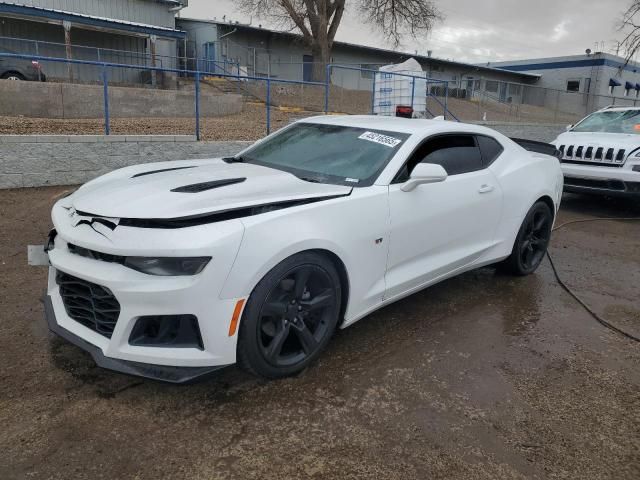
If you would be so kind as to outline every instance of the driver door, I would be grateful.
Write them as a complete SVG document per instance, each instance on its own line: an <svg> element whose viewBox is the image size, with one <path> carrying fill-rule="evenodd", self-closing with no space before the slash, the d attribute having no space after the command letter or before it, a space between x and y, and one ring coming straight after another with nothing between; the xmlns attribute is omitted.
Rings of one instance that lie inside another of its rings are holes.
<svg viewBox="0 0 640 480"><path fill-rule="evenodd" d="M487 166L491 162L483 160L477 136L456 134L433 137L425 141L413 154L389 188L391 232L386 275L386 300L430 283L475 261L494 244L495 233L501 216L502 204L502 195L499 183ZM400 187L408 178L413 167L420 162L441 164L449 176L443 182L420 185L410 192L403 192Z"/></svg>

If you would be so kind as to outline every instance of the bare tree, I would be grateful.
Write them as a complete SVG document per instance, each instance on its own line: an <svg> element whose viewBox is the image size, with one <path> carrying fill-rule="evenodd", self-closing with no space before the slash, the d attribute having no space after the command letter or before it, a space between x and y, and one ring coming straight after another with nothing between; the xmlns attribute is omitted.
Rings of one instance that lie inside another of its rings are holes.
<svg viewBox="0 0 640 480"><path fill-rule="evenodd" d="M618 52L621 46L624 47L626 64L633 58L640 49L640 19L637 18L638 13L640 13L640 0L632 0L631 4L624 14L621 22L619 28L625 35L620 43L618 43Z"/></svg>
<svg viewBox="0 0 640 480"><path fill-rule="evenodd" d="M347 5L356 7L361 15L363 22L378 28L385 39L392 42L394 47L398 46L403 36L410 35L415 38L417 34L424 33L431 29L435 21L441 19L441 14L431 0L352 0L352 3L345 0L239 0L240 10L266 19L270 19L282 26L301 32L304 43L310 48L314 59L313 72L313 80L323 81L325 64L329 63L335 37Z"/></svg>

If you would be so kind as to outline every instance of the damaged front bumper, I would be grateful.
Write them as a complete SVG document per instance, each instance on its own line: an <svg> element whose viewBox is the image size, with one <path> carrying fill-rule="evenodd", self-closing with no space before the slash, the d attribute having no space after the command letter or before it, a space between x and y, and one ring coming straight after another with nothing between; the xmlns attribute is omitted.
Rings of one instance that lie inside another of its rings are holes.
<svg viewBox="0 0 640 480"><path fill-rule="evenodd" d="M111 358L104 355L101 349L68 330L60 326L56 320L55 312L50 295L44 294L44 305L45 317L49 330L62 338L88 352L99 367L130 375L172 383L188 383L225 367L226 366L190 367L179 367L160 365L155 365Z"/></svg>
<svg viewBox="0 0 640 480"><path fill-rule="evenodd" d="M88 225L73 225L56 205L53 216L56 229L49 236L46 247L34 247L34 251L46 259L32 264L49 265L48 286L45 298L46 320L51 331L91 354L98 366L127 374L173 383L189 382L235 363L237 335L228 335L229 324L237 299L220 298L220 293L235 257L227 253L237 251L242 232L234 224L210 233L207 226L191 228L188 242L184 241L184 231L122 228L104 233L97 232ZM159 276L142 273L112 259L118 256L164 256L189 257L196 255L215 256L215 260L198 274L183 276ZM95 250L99 254L86 256L71 248L72 244ZM193 234L206 229L206 235L195 238ZM170 323L177 328L163 328ZM149 337L152 329L158 336ZM144 327L155 324L157 329Z"/></svg>

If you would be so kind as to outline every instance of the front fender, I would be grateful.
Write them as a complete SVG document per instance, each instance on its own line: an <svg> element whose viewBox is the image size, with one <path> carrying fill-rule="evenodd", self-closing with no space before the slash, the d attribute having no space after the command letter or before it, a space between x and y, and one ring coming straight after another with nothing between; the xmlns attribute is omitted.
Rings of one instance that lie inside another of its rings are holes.
<svg viewBox="0 0 640 480"><path fill-rule="evenodd" d="M382 301L385 289L384 276L386 268L389 228L388 187L375 186L356 190L349 196L273 212L243 219L245 231L236 261L221 293L221 299L248 297L259 281L273 268L285 259L299 252L318 249L329 251L338 257L345 266L349 280L349 298L345 318Z"/></svg>

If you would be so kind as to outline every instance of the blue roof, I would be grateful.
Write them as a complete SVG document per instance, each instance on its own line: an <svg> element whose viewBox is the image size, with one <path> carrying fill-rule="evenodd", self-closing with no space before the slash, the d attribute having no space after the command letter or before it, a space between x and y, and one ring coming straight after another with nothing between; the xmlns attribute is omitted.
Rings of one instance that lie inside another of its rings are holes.
<svg viewBox="0 0 640 480"><path fill-rule="evenodd" d="M181 39L186 37L186 32L172 28L139 23L116 19L94 16L59 10L2 2L0 5L0 14L10 14L28 17L34 17L62 21L68 21L72 23L100 28L123 31L140 34L151 35L156 35L162 37L180 38Z"/></svg>

